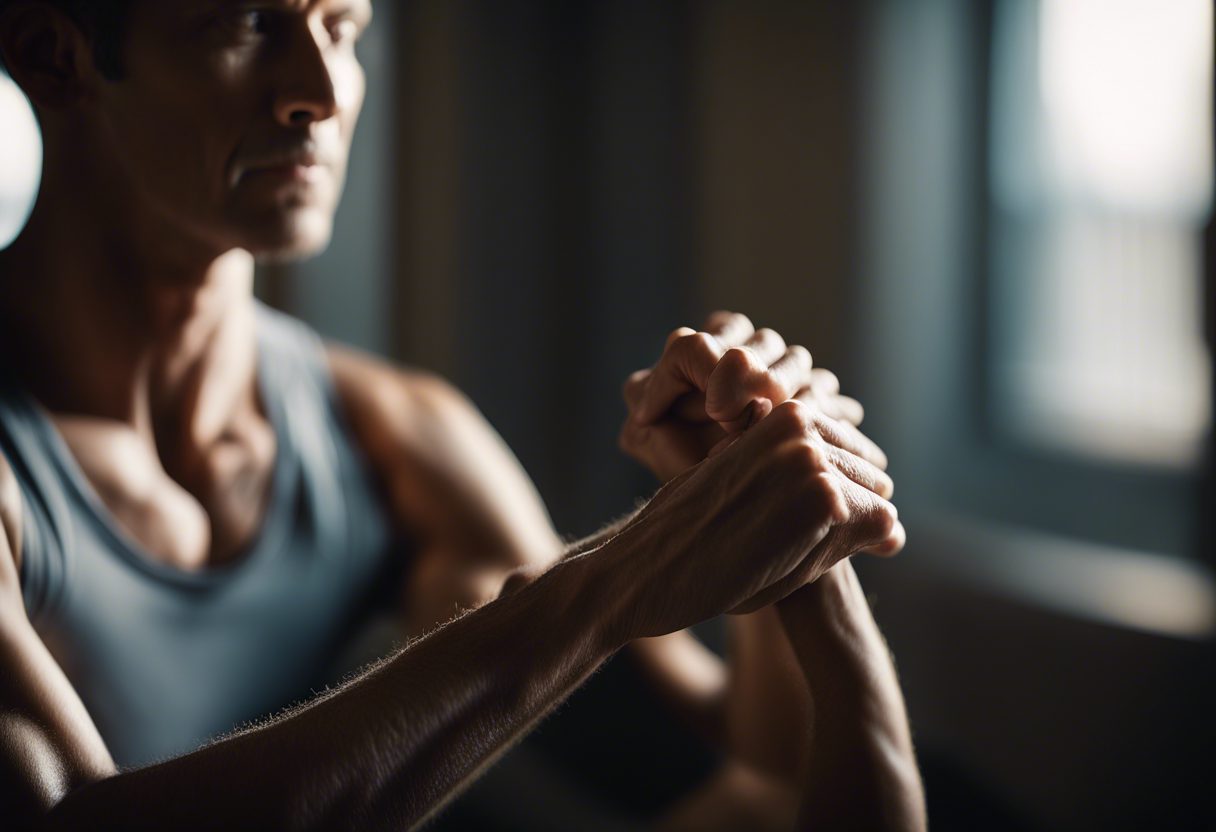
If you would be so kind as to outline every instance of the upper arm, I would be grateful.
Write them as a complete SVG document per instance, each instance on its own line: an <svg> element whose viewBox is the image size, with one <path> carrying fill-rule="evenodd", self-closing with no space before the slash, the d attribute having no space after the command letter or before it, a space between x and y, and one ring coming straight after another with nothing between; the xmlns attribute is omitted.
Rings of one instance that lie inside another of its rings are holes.
<svg viewBox="0 0 1216 832"><path fill-rule="evenodd" d="M20 497L14 475L0 453L0 542L0 792L6 794L5 819L19 829L31 825L73 788L114 773L114 765L82 702L26 618L18 574Z"/></svg>
<svg viewBox="0 0 1216 832"><path fill-rule="evenodd" d="M357 439L385 487L389 510L419 544L421 555L415 569L415 579L430 570L436 582L480 582L483 587L466 586L457 590L483 596L496 594L503 575L516 567L546 565L557 557L563 546L531 481L505 443L465 396L442 379L427 373L400 370L364 354L342 347L329 347L328 354L339 398Z"/></svg>

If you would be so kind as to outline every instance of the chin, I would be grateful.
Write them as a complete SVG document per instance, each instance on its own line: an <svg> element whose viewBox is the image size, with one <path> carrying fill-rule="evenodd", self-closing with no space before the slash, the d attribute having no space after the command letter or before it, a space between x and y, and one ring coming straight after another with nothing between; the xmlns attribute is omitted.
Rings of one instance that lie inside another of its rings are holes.
<svg viewBox="0 0 1216 832"><path fill-rule="evenodd" d="M244 230L241 247L250 252L260 263L287 263L310 258L321 254L328 246L332 238L333 221L331 213L318 211L298 211L281 218L279 222L263 224L252 228L247 226Z"/></svg>

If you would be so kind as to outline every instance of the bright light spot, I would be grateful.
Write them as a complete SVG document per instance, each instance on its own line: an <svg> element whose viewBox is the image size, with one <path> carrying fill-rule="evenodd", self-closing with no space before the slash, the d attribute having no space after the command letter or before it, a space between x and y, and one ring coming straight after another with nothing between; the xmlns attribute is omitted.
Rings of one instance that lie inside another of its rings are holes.
<svg viewBox="0 0 1216 832"><path fill-rule="evenodd" d="M1211 361L1203 333L1202 231L1212 202L1212 62L1213 10L1211 0L1009 0L998 7L994 65L993 258L998 356L1004 383L998 387L997 416L1007 428L1038 443L1105 459L1188 468L1195 464L1211 419Z"/></svg>
<svg viewBox="0 0 1216 832"><path fill-rule="evenodd" d="M1211 141L1212 1L1205 0L1043 0L1040 21L1040 78L1049 144L1059 185L1073 194L1139 211L1146 208L1173 209L1192 214L1209 203L1211 188Z"/></svg>
<svg viewBox="0 0 1216 832"><path fill-rule="evenodd" d="M0 73L0 139L0 248L7 246L16 236L24 225L36 197L40 180L41 160L41 138L35 118L23 94L8 77Z"/></svg>

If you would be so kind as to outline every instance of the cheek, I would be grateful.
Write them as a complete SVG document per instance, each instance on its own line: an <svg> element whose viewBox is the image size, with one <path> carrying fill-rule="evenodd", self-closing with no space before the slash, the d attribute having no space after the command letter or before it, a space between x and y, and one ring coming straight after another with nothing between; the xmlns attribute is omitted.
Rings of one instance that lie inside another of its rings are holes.
<svg viewBox="0 0 1216 832"><path fill-rule="evenodd" d="M362 67L357 60L352 57L335 63L331 70L336 102L339 109L343 136L348 146L359 116L364 99L366 87L366 78Z"/></svg>
<svg viewBox="0 0 1216 832"><path fill-rule="evenodd" d="M237 119L220 116L224 101L205 101L176 92L160 95L154 90L144 89L131 90L130 101L116 107L112 130L117 151L131 175L130 180L163 208L173 213L180 211L194 212L221 199L232 143L227 126L237 123Z"/></svg>

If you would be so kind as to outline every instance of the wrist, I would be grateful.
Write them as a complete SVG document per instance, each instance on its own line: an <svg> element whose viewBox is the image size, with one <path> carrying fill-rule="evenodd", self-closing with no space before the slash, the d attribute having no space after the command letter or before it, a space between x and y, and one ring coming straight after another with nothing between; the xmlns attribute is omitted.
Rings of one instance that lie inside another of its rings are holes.
<svg viewBox="0 0 1216 832"><path fill-rule="evenodd" d="M869 609L858 579L848 558L836 564L813 582L806 585L775 605L787 627L795 626L800 630L807 633L817 632L825 628L839 629L843 623L869 619Z"/></svg>
<svg viewBox="0 0 1216 832"><path fill-rule="evenodd" d="M859 582L848 560L839 563L813 583L801 589L777 604L780 619L809 684L822 696L840 692L846 695L855 687L868 685L874 666L889 662L886 647L874 621ZM831 668L831 672L822 672L824 668Z"/></svg>

